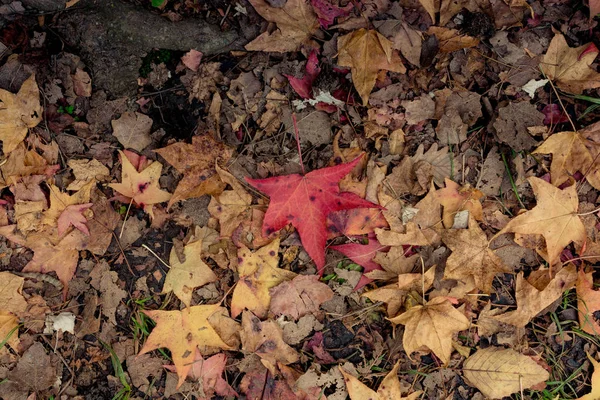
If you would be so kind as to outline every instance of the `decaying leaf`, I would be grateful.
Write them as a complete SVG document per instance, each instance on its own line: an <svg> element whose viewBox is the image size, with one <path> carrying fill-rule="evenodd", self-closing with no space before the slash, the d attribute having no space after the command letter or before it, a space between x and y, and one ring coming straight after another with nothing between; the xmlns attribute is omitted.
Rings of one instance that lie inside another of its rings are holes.
<svg viewBox="0 0 600 400"><path fill-rule="evenodd" d="M594 370L591 378L591 382L592 388L591 392L575 400L595 400L600 398L600 363L587 353L588 358L592 364Z"/></svg>
<svg viewBox="0 0 600 400"><path fill-rule="evenodd" d="M256 354L273 367L279 363L286 365L299 361L299 354L292 348L283 341L281 328L275 321L269 320L263 322L250 311L244 311L242 315L242 329L240 333L243 351Z"/></svg>
<svg viewBox="0 0 600 400"><path fill-rule="evenodd" d="M372 281L366 274L370 272L383 269L381 267L374 259L378 252L386 252L390 247L381 245L375 238L369 238L367 244L350 243L330 247L333 249L339 251L353 261L364 268L363 274L360 280L354 289L357 291Z"/></svg>
<svg viewBox="0 0 600 400"><path fill-rule="evenodd" d="M111 122L113 130L113 134L126 149L130 148L140 152L152 142L150 135L151 128L153 122L151 118L143 114L140 113L124 112L120 118Z"/></svg>
<svg viewBox="0 0 600 400"><path fill-rule="evenodd" d="M405 325L405 331L403 337L403 345L406 352L409 356L412 352L425 348L433 352L444 364L448 364L453 349L452 344L453 335L458 332L469 328L470 323L463 313L454 308L450 301L444 297L436 297L424 305L420 305L414 306L399 316L389 319L392 323Z"/></svg>
<svg viewBox="0 0 600 400"><path fill-rule="evenodd" d="M76 179L67 186L67 190L74 191L80 190L85 185L94 180L100 182L106 181L109 177L110 173L109 169L97 160L96 159L86 160L87 159L77 160L73 159L68 161L68 165L73 171L75 178Z"/></svg>
<svg viewBox="0 0 600 400"><path fill-rule="evenodd" d="M535 177L530 177L529 182L536 196L537 204L533 209L515 217L495 236L510 232L525 234L538 234L544 237L547 249L547 260L551 266L559 261L560 254L564 248L572 242L580 246L584 244L586 237L585 228L577 213L579 203L576 189L574 185L562 190L543 180Z"/></svg>
<svg viewBox="0 0 600 400"><path fill-rule="evenodd" d="M18 332L19 320L18 316L27 309L27 303L22 294L24 279L7 271L4 271L0 273L0 342L4 342L13 349L17 350L19 342L19 336ZM0 356L6 352L5 345L0 348Z"/></svg>
<svg viewBox="0 0 600 400"><path fill-rule="evenodd" d="M319 22L310 5L306 0L288 0L282 8L274 7L264 0L250 0L250 2L257 12L268 21L277 24L277 28L273 33L265 32L244 47L251 51L263 51L284 52L295 51L304 45L312 47L311 40L312 35L319 29Z"/></svg>
<svg viewBox="0 0 600 400"><path fill-rule="evenodd" d="M234 230L239 226L243 219L244 214L248 211L252 201L252 197L244 188L233 175L222 169L216 164L216 170L221 180L225 183L231 186L232 190L225 190L220 194L213 197L208 207L210 214L219 220L220 226L220 232L222 237L230 237Z"/></svg>
<svg viewBox="0 0 600 400"><path fill-rule="evenodd" d="M369 95L375 84L379 70L385 70L394 72L405 73L406 69L398 55L392 50L392 42L387 39L377 31L373 30L360 29L338 38L338 63L340 66L351 67L353 83L363 101L363 105L368 104Z"/></svg>
<svg viewBox="0 0 600 400"><path fill-rule="evenodd" d="M465 210L469 211L470 216L479 221L483 219L483 213L481 199L485 196L482 192L467 185L461 187L458 183L446 178L446 187L438 190L436 193L437 199L443 207L443 224L447 229L451 228L454 224L456 214L460 211Z"/></svg>
<svg viewBox="0 0 600 400"><path fill-rule="evenodd" d="M496 347L489 347L477 351L466 360L463 366L464 377L468 380L470 384L476 387L488 398L496 399L503 398L512 394L532 387L547 380L549 376L548 371L530 357L519 353L512 349Z"/></svg>
<svg viewBox="0 0 600 400"><path fill-rule="evenodd" d="M7 154L13 151L25 138L29 128L35 127L42 119L42 109L39 99L39 92L35 77L35 75L31 75L23 84L16 95L0 88L0 139L3 144L3 153Z"/></svg>
<svg viewBox="0 0 600 400"><path fill-rule="evenodd" d="M596 319L595 314L600 308L600 292L593 289L593 273L586 273L581 270L579 270L576 284L577 300L577 309L580 328L591 335L596 335L600 334L600 325L597 318Z"/></svg>
<svg viewBox="0 0 600 400"><path fill-rule="evenodd" d="M146 315L156 321L156 326L151 333L139 354L143 354L159 348L166 348L170 350L179 380L178 386L181 386L190 372L197 349L202 353L209 347L230 350L235 349L223 341L208 319L215 314L229 315L226 309L216 304L214 305L205 305L193 306L180 311L173 311L149 310L143 311Z"/></svg>
<svg viewBox="0 0 600 400"><path fill-rule="evenodd" d="M402 388L398 376L398 371L400 363L398 361L394 366L390 372L385 376L376 392L361 382L355 377L346 371L340 366L339 369L343 376L351 400L363 400L367 399L374 400L389 400L393 399L400 400L409 400L418 399L422 393L421 391L417 391L407 396L402 396Z"/></svg>
<svg viewBox="0 0 600 400"><path fill-rule="evenodd" d="M275 239L274 241L252 253L248 248L243 247L238 250L238 267L239 281L233 292L231 307L232 317L236 317L246 308L259 317L263 318L267 316L271 299L270 289L280 284L282 282L293 278L297 275L290 271L278 268L279 260L278 252L279 250L279 239Z"/></svg>

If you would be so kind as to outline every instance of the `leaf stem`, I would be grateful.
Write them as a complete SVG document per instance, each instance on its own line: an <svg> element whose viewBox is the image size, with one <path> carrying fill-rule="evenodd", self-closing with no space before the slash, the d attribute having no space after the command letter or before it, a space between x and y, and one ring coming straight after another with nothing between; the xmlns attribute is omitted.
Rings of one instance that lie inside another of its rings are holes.
<svg viewBox="0 0 600 400"><path fill-rule="evenodd" d="M594 214L600 211L600 207L598 208L597 208L591 211L583 213L579 213L575 215L579 216L584 216Z"/></svg>
<svg viewBox="0 0 600 400"><path fill-rule="evenodd" d="M302 171L303 175L305 174L305 170L303 162L302 157L301 147L299 137L299 131L297 123L296 115L294 112L292 115L292 119L294 130L298 151L300 164Z"/></svg>

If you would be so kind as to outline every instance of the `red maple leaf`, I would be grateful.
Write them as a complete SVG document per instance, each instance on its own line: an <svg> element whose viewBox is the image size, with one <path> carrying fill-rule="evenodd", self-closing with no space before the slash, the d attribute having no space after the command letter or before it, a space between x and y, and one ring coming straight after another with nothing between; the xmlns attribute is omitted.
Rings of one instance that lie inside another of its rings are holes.
<svg viewBox="0 0 600 400"><path fill-rule="evenodd" d="M270 197L270 203L264 218L262 229L263 236L267 236L291 223L298 231L302 244L317 266L321 275L325 264L325 246L327 238L326 220L328 215L335 211L357 208L381 208L380 206L367 201L352 193L339 191L338 182L356 166L363 156L359 156L350 163L315 170L303 176L298 174L280 176L264 179L255 179L245 178L248 183Z"/></svg>
<svg viewBox="0 0 600 400"><path fill-rule="evenodd" d="M300 79L295 77L291 75L285 75L288 79L292 87L296 92L300 96L304 99L308 99L312 98L312 87L314 81L321 71L321 69L319 66L319 62L316 51L312 51L309 56L306 64L304 77Z"/></svg>
<svg viewBox="0 0 600 400"><path fill-rule="evenodd" d="M333 4L332 4L331 0L311 0L314 10L317 15L320 24L325 30L332 24L337 17L342 16L348 15L353 8L353 4L351 3L344 7L339 7Z"/></svg>
<svg viewBox="0 0 600 400"><path fill-rule="evenodd" d="M377 253L378 252L383 252L388 250L390 246L383 246L374 238L369 238L368 244L351 243L333 246L331 248L340 252L357 264L364 268L363 275L353 290L358 290L373 281L366 276L364 274L374 270L382 270L381 266L373 260Z"/></svg>

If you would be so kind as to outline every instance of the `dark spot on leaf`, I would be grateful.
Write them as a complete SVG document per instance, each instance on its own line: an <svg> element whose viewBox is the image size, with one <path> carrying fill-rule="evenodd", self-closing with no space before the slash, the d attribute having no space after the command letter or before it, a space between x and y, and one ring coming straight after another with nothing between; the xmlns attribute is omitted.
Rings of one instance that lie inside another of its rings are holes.
<svg viewBox="0 0 600 400"><path fill-rule="evenodd" d="M270 352L276 349L277 347L276 343L275 342L271 340L267 340L258 347L256 351L259 352Z"/></svg>
<svg viewBox="0 0 600 400"><path fill-rule="evenodd" d="M222 207L221 206L217 206L217 211L220 212L222 211Z"/></svg>
<svg viewBox="0 0 600 400"><path fill-rule="evenodd" d="M276 252L275 254L275 251L271 250L269 253L270 256L275 256Z"/></svg>
<svg viewBox="0 0 600 400"><path fill-rule="evenodd" d="M342 161L341 157L338 156L334 158L334 162L337 166L338 165L342 163Z"/></svg>
<svg viewBox="0 0 600 400"><path fill-rule="evenodd" d="M370 221L371 219L371 217L369 216L365 216L364 219L366 221Z"/></svg>
<svg viewBox="0 0 600 400"><path fill-rule="evenodd" d="M237 262L238 260L238 264L241 264L243 262L243 258L239 257L238 256Z"/></svg>
<svg viewBox="0 0 600 400"><path fill-rule="evenodd" d="M182 357L185 358L186 358L192 353L188 350L187 350L183 353Z"/></svg>
<svg viewBox="0 0 600 400"><path fill-rule="evenodd" d="M267 235L267 236L272 234L272 233L276 231L271 227L268 227L265 231L265 232Z"/></svg>
<svg viewBox="0 0 600 400"><path fill-rule="evenodd" d="M140 183L138 186L138 190L141 194L142 193L146 190L150 183L151 182L146 182L144 183Z"/></svg>
<svg viewBox="0 0 600 400"><path fill-rule="evenodd" d="M207 179L206 176L202 175L201 174L200 179L201 181L205 181Z"/></svg>
<svg viewBox="0 0 600 400"><path fill-rule="evenodd" d="M289 215L286 216L286 219L289 220L293 220L295 218L294 215L289 214Z"/></svg>
<svg viewBox="0 0 600 400"><path fill-rule="evenodd" d="M261 326L260 321L257 317L253 317L251 323L251 325L252 331L256 332L260 332L261 330Z"/></svg>
<svg viewBox="0 0 600 400"><path fill-rule="evenodd" d="M309 200L313 202L317 199L316 198L314 195L310 195L312 196L309 196Z"/></svg>

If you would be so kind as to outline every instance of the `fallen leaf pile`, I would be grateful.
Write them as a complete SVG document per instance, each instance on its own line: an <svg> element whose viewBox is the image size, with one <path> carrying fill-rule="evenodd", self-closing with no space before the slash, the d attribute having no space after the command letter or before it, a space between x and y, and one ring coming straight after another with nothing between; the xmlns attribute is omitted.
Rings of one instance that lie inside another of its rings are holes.
<svg viewBox="0 0 600 400"><path fill-rule="evenodd" d="M142 49L127 62L139 62L139 79L123 83L122 94L106 83L123 78L98 67L105 51L122 50L116 41L138 41L137 35L105 35L97 24L96 52L69 53L82 39L63 30L75 27L68 13L38 12L36 2L7 2L0 10L0 70L0 399L74 398L154 399L215 398L318 400L501 398L590 399L599 397L600 278L594 271L600 261L600 75L598 71L598 1L523 1L256 0L224 2L147 1L157 12L126 4L174 27L210 21L216 33L236 31L239 39L217 49L199 39L197 48Z"/></svg>

